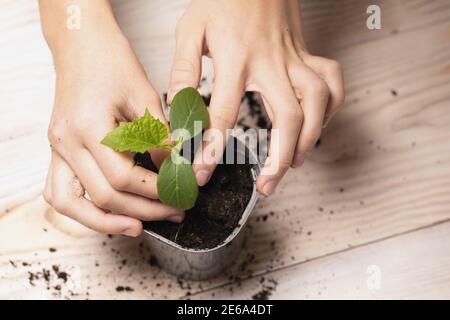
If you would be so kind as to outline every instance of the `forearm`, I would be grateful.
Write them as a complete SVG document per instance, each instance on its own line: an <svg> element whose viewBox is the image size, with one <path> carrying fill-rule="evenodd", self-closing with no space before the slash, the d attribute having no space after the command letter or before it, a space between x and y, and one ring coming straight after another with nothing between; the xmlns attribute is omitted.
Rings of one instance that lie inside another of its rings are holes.
<svg viewBox="0 0 450 320"><path fill-rule="evenodd" d="M56 65L67 57L67 52L89 52L89 47L95 42L121 39L125 39L117 23L112 9L108 0L39 0L39 4L43 34L52 52ZM79 8L79 25L74 27L70 25L69 19L77 19L69 9L71 6L77 6L74 8Z"/></svg>

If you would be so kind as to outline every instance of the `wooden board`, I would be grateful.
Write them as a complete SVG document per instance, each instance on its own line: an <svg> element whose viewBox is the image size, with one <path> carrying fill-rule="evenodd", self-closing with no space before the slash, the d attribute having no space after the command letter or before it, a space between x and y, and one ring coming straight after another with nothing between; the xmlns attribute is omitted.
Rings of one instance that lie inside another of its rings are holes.
<svg viewBox="0 0 450 320"><path fill-rule="evenodd" d="M397 279L398 289L378 292L374 297L407 297L411 289L409 283L423 266L420 255L426 245L434 246L448 236L443 230L447 225L431 227L450 219L450 22L450 3L446 1L377 1L382 9L382 30L370 31L365 26L367 2L354 0L339 1L303 1L307 40L312 52L338 59L344 67L347 91L347 101L344 109L324 132L320 146L314 150L302 170L291 170L273 197L261 201L251 217L246 246L235 266L223 276L204 282L180 282L149 263L150 254L140 239L110 238L89 231L49 209L40 197L49 157L46 128L51 108L54 76L50 56L39 30L37 6L33 0L4 1L0 15L0 112L4 124L0 129L0 298L179 298L192 293L204 298L213 292L222 297L238 297L228 292L227 284L243 281L242 297L252 297L258 276L269 272L278 282L275 297L318 297L336 297L346 282L350 284L360 283L353 270L366 265L377 248L390 245L391 253L378 255L379 265L386 265L385 273L394 275L402 270L398 263L408 261L412 271ZM113 2L119 21L158 90L163 93L167 85L173 46L173 30L188 1L117 1ZM421 297L450 297L438 280L447 275L438 266L448 264L444 252L449 249L443 245L428 252L432 264L421 282L427 289ZM351 255L352 267L337 280L330 281L328 294L316 285L305 285L298 296L292 289L303 281L313 284L324 274L315 275L308 266L328 272L345 268L339 262L343 255ZM410 243L410 255L388 264L395 252L402 254L401 243ZM361 292L342 290L342 298L373 297ZM38 278L30 281L29 271ZM66 282L61 270L69 274ZM120 291L121 286L134 289ZM420 297L413 289L411 296Z"/></svg>
<svg viewBox="0 0 450 320"><path fill-rule="evenodd" d="M439 225L360 247L352 250L348 250L322 258L264 274L260 276L253 277L245 281L219 287L188 297L194 299L247 299L259 295L263 295L275 299L441 299L450 297L450 276L448 272L450 265L450 222L439 224Z"/></svg>

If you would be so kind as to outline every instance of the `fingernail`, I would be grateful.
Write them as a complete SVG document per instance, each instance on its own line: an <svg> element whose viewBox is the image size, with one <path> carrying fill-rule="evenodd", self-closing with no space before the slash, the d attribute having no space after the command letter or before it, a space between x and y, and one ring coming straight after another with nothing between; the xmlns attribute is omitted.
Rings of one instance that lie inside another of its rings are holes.
<svg viewBox="0 0 450 320"><path fill-rule="evenodd" d="M298 167L302 166L305 160L306 156L306 154L304 153L297 153L294 158L293 163L293 167Z"/></svg>
<svg viewBox="0 0 450 320"><path fill-rule="evenodd" d="M274 181L269 181L265 183L263 187L263 194L267 196L271 195L274 191L276 186L276 182Z"/></svg>
<svg viewBox="0 0 450 320"><path fill-rule="evenodd" d="M136 237L139 236L139 232L138 234L135 229L131 228L125 230L121 233L124 235L132 237Z"/></svg>
<svg viewBox="0 0 450 320"><path fill-rule="evenodd" d="M196 179L199 186L203 186L208 182L209 178L209 172L205 170L199 170L196 174Z"/></svg>
<svg viewBox="0 0 450 320"><path fill-rule="evenodd" d="M180 223L184 220L184 216L182 215L173 215L175 216L171 216L165 219L168 221L176 223Z"/></svg>
<svg viewBox="0 0 450 320"><path fill-rule="evenodd" d="M167 94L167 102L169 105L172 101L177 92L189 86L185 84L183 84L177 83L170 87Z"/></svg>

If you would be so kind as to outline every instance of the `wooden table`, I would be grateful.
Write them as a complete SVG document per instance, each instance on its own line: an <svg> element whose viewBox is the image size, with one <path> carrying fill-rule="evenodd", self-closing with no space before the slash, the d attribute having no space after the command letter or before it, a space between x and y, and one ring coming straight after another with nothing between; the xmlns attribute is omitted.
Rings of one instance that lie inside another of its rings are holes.
<svg viewBox="0 0 450 320"><path fill-rule="evenodd" d="M273 197L261 201L251 217L246 246L235 266L225 274L213 280L202 282L179 281L154 265L151 254L141 240L95 234L51 210L42 199L41 194L49 158L46 130L52 104L54 75L49 52L41 35L36 0L3 0L0 11L0 274L0 298L140 299L157 298L246 298L268 295L272 298L450 298L450 1L407 1L303 1L307 42L312 52L339 60L344 67L347 93L346 107L324 132L320 146L316 148L302 169L290 171ZM162 92L167 86L171 58L174 48L173 29L188 0L158 1L117 1L113 3L119 20L157 89ZM380 5L382 12L382 30L366 29L366 7L373 3Z"/></svg>

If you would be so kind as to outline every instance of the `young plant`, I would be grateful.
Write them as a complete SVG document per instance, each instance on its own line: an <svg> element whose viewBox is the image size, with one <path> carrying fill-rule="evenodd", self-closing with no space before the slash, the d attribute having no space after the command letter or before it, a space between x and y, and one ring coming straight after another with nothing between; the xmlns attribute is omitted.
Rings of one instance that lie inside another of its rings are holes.
<svg viewBox="0 0 450 320"><path fill-rule="evenodd" d="M185 210L193 208L198 196L198 188L192 167L188 160L180 155L183 142L195 136L208 126L209 118L207 109L201 96L195 88L185 88L176 94L171 105L169 115L171 132L185 132L177 137L174 144L168 144L169 132L166 126L159 120L151 116L147 109L142 117L130 122L121 122L119 126L105 136L101 143L119 152L128 152L143 153L149 150L159 148L171 151L171 155L165 159L160 168L157 180L157 189L159 198L164 203ZM200 121L202 126L194 126L195 121Z"/></svg>

